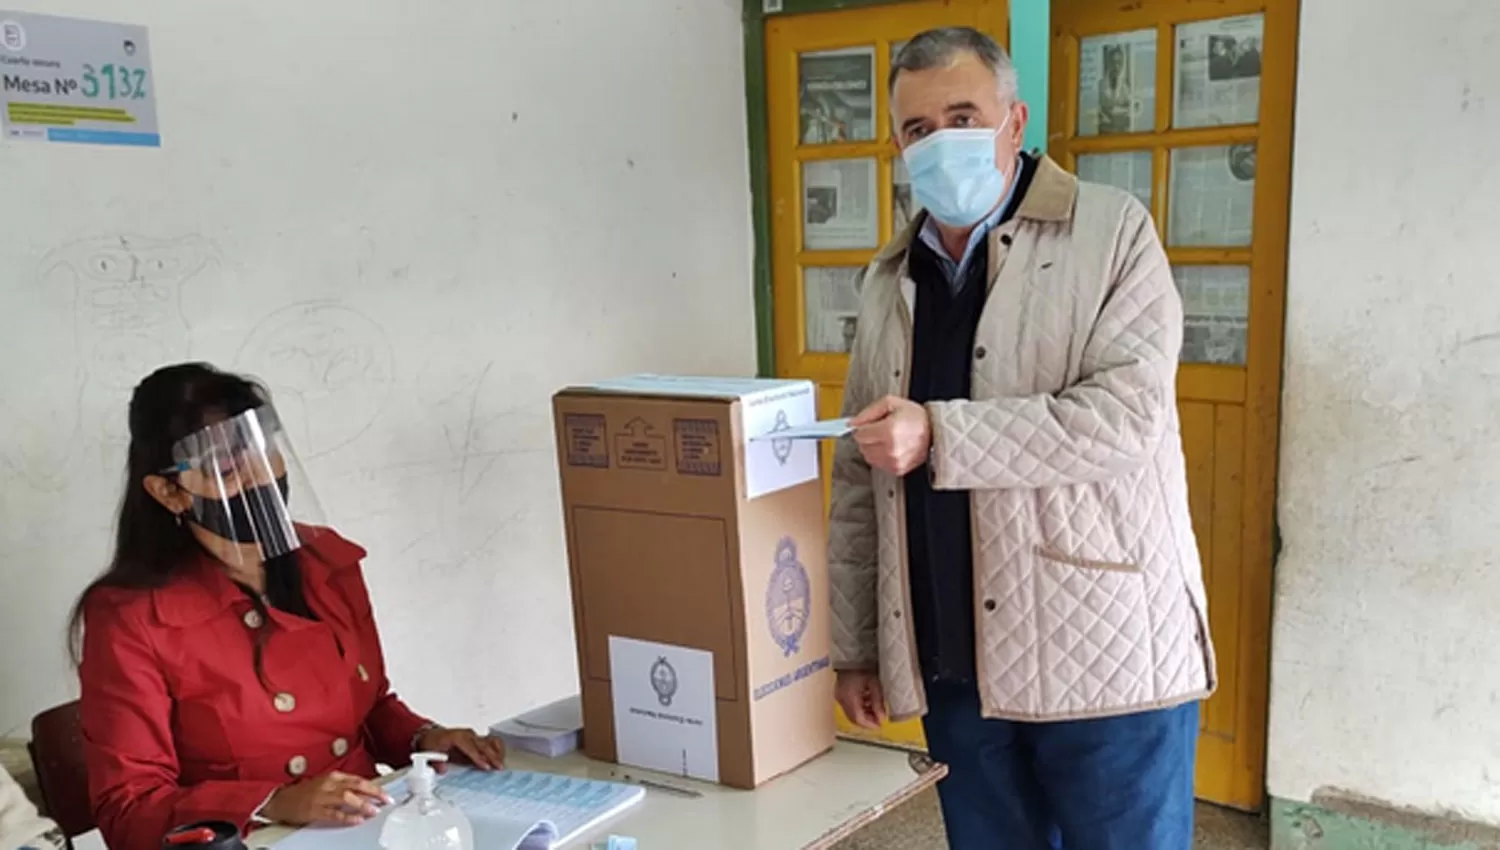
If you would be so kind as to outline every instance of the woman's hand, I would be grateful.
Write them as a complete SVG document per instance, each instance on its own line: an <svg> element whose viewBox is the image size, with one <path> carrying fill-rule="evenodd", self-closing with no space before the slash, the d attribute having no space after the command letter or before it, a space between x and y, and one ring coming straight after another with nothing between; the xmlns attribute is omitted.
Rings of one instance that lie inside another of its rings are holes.
<svg viewBox="0 0 1500 850"><path fill-rule="evenodd" d="M457 763L467 763L484 770L500 769L504 767L505 749L503 742L492 736L480 736L472 729L453 729L437 727L422 733L416 740L416 750L420 752L434 752L448 755ZM442 765L434 765L440 769Z"/></svg>
<svg viewBox="0 0 1500 850"><path fill-rule="evenodd" d="M263 817L277 823L298 827L318 823L356 825L378 814L377 806L391 803L390 797L371 781L355 776L334 771L326 775L301 781L281 788L270 798L260 812Z"/></svg>

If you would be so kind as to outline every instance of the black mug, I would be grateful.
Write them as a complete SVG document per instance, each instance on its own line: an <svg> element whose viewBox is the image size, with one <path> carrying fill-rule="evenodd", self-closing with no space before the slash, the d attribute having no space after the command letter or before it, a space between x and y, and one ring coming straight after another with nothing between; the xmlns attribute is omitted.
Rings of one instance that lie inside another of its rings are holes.
<svg viewBox="0 0 1500 850"><path fill-rule="evenodd" d="M175 828L164 837L162 843L163 850L247 850L247 846L241 838L239 830L234 824L221 821L202 821Z"/></svg>

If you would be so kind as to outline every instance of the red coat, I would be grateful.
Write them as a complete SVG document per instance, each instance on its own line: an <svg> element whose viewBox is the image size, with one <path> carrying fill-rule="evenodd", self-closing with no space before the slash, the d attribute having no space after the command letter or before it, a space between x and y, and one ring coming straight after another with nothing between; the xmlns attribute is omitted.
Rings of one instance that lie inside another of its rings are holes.
<svg viewBox="0 0 1500 850"><path fill-rule="evenodd" d="M257 679L253 664L254 631L265 627L248 598L206 554L164 588L149 590L98 589L87 599L81 677L83 744L95 817L110 850L158 850L163 834L176 825L204 819L225 820L247 829L252 815L281 785L334 770L374 778L376 761L398 767L408 763L413 738L429 721L411 710L389 690L378 634L360 565L365 550L324 530L300 550L305 594L317 623L275 610L261 658L266 685Z"/></svg>

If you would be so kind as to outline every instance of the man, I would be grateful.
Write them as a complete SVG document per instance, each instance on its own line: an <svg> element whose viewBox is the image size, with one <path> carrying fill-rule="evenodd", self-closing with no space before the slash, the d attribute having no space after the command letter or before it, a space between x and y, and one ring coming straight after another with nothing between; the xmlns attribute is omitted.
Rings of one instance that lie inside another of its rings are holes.
<svg viewBox="0 0 1500 850"><path fill-rule="evenodd" d="M67 845L60 831L53 822L39 816L36 808L25 795L22 789L2 766L0 766L0 850L60 850Z"/></svg>
<svg viewBox="0 0 1500 850"><path fill-rule="evenodd" d="M1010 60L990 38L972 29L942 29L914 37L895 61L890 80L892 124L922 212L867 271L846 389L846 413L857 427L838 447L834 467L830 549L838 702L855 722L876 729L884 718L922 717L931 754L951 769L940 791L951 846L960 850L1187 850L1192 844L1193 769L1200 700L1212 693L1215 677L1200 566L1190 521L1174 387L1183 316L1168 263L1147 210L1122 190L1077 181L1048 159L1020 153L1027 116Z"/></svg>
<svg viewBox="0 0 1500 850"><path fill-rule="evenodd" d="M1243 39L1237 43L1237 49L1235 53L1234 76L1238 78L1244 78L1259 77L1261 73L1261 58L1258 39L1252 37Z"/></svg>

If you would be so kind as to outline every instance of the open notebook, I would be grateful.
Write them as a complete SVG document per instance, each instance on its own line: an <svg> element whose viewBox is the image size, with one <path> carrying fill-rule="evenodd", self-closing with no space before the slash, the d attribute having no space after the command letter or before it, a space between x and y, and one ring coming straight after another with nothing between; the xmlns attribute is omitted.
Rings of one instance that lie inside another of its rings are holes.
<svg viewBox="0 0 1500 850"><path fill-rule="evenodd" d="M640 786L513 770L490 772L454 767L440 777L436 790L438 796L458 806L469 818L474 830L476 850L548 850L563 846L611 820L643 799L646 790ZM383 815L359 826L347 828L306 828L274 844L275 850L378 850ZM406 782L399 780L386 787L397 802L406 799Z"/></svg>

